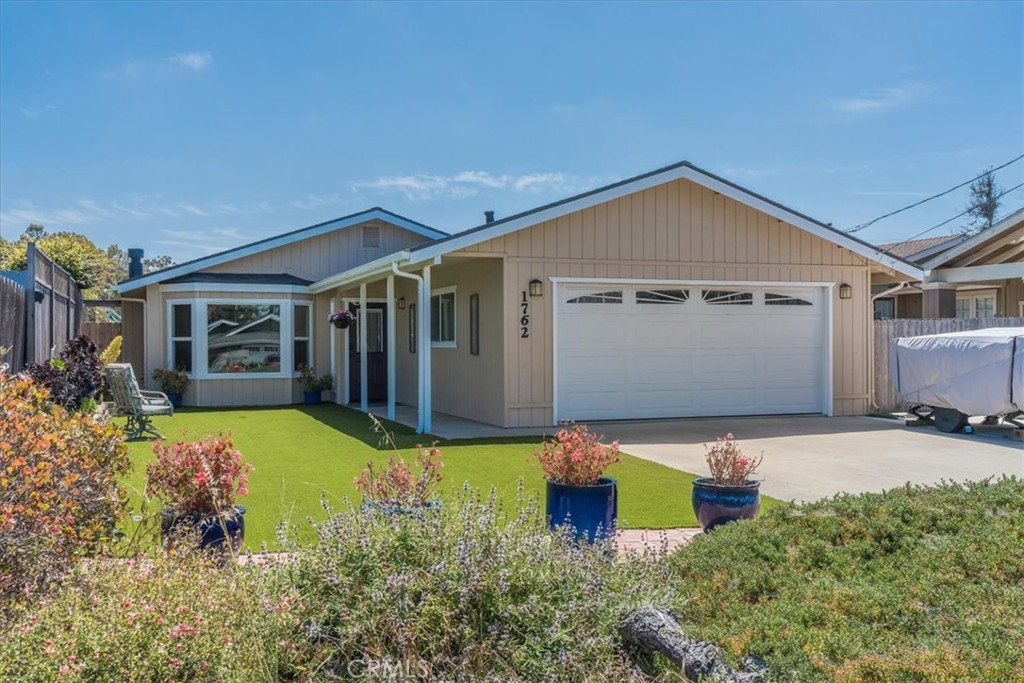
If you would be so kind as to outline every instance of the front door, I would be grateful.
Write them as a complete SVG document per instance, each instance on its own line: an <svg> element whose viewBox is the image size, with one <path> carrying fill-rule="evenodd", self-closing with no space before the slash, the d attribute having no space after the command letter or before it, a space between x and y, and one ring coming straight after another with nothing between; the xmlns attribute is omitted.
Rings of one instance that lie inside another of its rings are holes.
<svg viewBox="0 0 1024 683"><path fill-rule="evenodd" d="M385 309L385 303L368 303L366 315L367 367L368 401L372 403L387 401L387 364L386 341L387 337ZM354 403L361 402L361 358L359 342L359 320L348 328L349 340L349 356L350 400ZM349 310L357 314L358 306L350 303Z"/></svg>

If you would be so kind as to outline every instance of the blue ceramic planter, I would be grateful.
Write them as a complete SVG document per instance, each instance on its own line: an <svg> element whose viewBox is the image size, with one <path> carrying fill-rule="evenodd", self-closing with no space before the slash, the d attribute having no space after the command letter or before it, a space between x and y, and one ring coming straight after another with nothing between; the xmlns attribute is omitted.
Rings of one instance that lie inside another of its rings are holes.
<svg viewBox="0 0 1024 683"><path fill-rule="evenodd" d="M758 514L760 502L759 481L752 481L739 486L717 485L712 478L699 478L693 481L692 500L693 508L702 529L706 532L722 524L741 519L754 519Z"/></svg>
<svg viewBox="0 0 1024 683"><path fill-rule="evenodd" d="M166 395L174 408L178 408L182 406L183 396L181 393L167 393Z"/></svg>
<svg viewBox="0 0 1024 683"><path fill-rule="evenodd" d="M236 506L220 517L212 516L184 515L172 509L166 509L161 512L161 538L166 549L173 545L175 536L188 533L199 534L199 548L224 552L228 550L227 545L230 541L230 549L236 553L240 551L244 536L244 515L246 511L244 507Z"/></svg>
<svg viewBox="0 0 1024 683"><path fill-rule="evenodd" d="M576 539L591 541L600 540L613 536L615 532L617 519L617 481L611 478L601 478L597 485L583 486L563 484L547 481L546 498L546 514L549 528L553 530L566 524L571 525Z"/></svg>
<svg viewBox="0 0 1024 683"><path fill-rule="evenodd" d="M304 392L304 404L309 405L317 405L321 403L321 396L322 392Z"/></svg>

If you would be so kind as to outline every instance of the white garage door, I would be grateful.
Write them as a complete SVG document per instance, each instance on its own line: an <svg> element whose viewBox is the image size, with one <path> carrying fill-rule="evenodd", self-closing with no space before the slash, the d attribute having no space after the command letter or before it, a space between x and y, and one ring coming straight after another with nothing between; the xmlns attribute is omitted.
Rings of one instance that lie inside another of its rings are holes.
<svg viewBox="0 0 1024 683"><path fill-rule="evenodd" d="M586 420L701 416L819 413L827 411L825 396L827 300L821 287L639 284L562 284L558 290L556 327L556 419Z"/></svg>

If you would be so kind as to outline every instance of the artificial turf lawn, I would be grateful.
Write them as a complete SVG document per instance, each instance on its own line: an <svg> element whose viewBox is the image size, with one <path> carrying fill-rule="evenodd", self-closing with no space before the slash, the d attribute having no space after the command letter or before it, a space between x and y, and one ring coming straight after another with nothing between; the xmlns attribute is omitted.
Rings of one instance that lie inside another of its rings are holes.
<svg viewBox="0 0 1024 683"><path fill-rule="evenodd" d="M383 463L393 451L379 447L380 435L373 432L368 416L358 411L330 404L312 406L178 411L174 417L157 417L154 422L165 438L175 440L200 437L221 432L231 435L237 448L256 469L250 474L249 495L237 501L246 508L246 545L255 551L263 541L272 549L277 547L275 529L282 518L302 526L307 516L322 520L321 494L336 508L344 504L344 498L359 501L352 482L370 460ZM439 441L444 463L440 497L446 499L465 482L486 494L493 485L507 506L515 507L520 477L527 495L534 494L543 502L544 479L532 453L539 437ZM619 524L624 528L665 528L697 526L690 502L692 475L625 454L607 473L619 481ZM130 442L134 470L128 483L137 497L145 487L145 463L152 459L151 441ZM385 423L407 460L415 454L415 445L426 441L403 424Z"/></svg>

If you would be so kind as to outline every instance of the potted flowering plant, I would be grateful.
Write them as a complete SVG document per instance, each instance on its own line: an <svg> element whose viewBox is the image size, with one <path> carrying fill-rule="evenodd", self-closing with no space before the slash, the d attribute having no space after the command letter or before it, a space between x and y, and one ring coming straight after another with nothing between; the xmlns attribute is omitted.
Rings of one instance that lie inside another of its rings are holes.
<svg viewBox="0 0 1024 683"><path fill-rule="evenodd" d="M245 508L235 505L236 496L247 495L248 473L254 468L243 460L229 436L219 435L192 442L174 442L158 441L153 448L155 459L147 465L146 493L160 499L164 505L161 515L161 535L165 547L170 548L176 536L184 532L198 532L201 547L225 551L225 546L235 553L239 552L244 536L244 520Z"/></svg>
<svg viewBox="0 0 1024 683"><path fill-rule="evenodd" d="M302 365L300 369L300 376L297 380L303 385L304 403L310 405L315 405L321 403L321 395L323 391L330 390L333 386L333 375L327 374L318 377L311 366Z"/></svg>
<svg viewBox="0 0 1024 683"><path fill-rule="evenodd" d="M440 471L443 466L441 450L435 444L429 448L419 447L416 461L419 471L415 473L400 455L391 455L383 469L378 472L373 462L368 462L361 475L353 480L354 485L363 497L363 509L379 511L389 514L415 514L425 510L440 507L440 502L433 497L433 489L444 478Z"/></svg>
<svg viewBox="0 0 1024 683"><path fill-rule="evenodd" d="M351 323L356 321L356 315L347 309L339 309L329 315L329 322L339 329L343 329L348 328Z"/></svg>
<svg viewBox="0 0 1024 683"><path fill-rule="evenodd" d="M722 437L718 437L712 446L705 445L705 457L711 473L711 477L698 478L693 482L692 503L694 511L703 530L707 531L722 524L740 519L754 519L757 515L760 503L759 487L761 482L749 478L761 464L763 456L753 458L743 453L733 435L729 433Z"/></svg>
<svg viewBox="0 0 1024 683"><path fill-rule="evenodd" d="M600 443L601 437L589 431L586 426L568 423L556 433L552 439L543 443L535 455L546 477L546 512L549 528L553 530L562 525L570 524L577 539L592 541L614 535L617 518L617 483L615 479L602 476L606 468L619 461L619 446L617 440L608 445Z"/></svg>
<svg viewBox="0 0 1024 683"><path fill-rule="evenodd" d="M181 406L183 398L183 394L191 382L190 378L184 371L173 369L158 369L153 370L152 376L159 386L161 391L166 395L174 407L177 408Z"/></svg>

